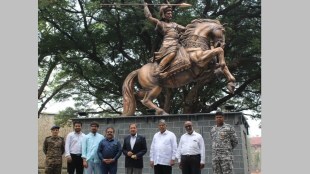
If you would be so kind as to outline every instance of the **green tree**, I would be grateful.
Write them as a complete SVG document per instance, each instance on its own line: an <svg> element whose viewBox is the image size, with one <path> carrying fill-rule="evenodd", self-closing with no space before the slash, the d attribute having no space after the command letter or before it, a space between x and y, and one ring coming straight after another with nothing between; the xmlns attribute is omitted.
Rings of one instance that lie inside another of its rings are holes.
<svg viewBox="0 0 310 174"><path fill-rule="evenodd" d="M130 1L72 0L55 1L51 0L39 0L38 54L39 77L38 84L39 114L50 100L62 101L72 97L76 103L77 110L92 110L88 105L97 106L98 114L112 114L117 115L122 112L122 83L129 73L147 63L158 46L158 36L154 32L154 28L144 17L142 6L100 6L100 3L128 3ZM199 18L205 18L218 19L225 24L226 36L225 58L229 68L236 79L237 88L235 94L228 94L225 87L226 83L223 78L218 79L214 76L209 76L202 80L176 89L164 89L162 93L157 100L158 104L170 113L186 113L209 112L227 104L234 105L237 111L252 110L255 117L260 117L261 105L261 56L260 52L261 46L261 0L236 0L218 1L204 0L187 0L193 6L189 8L175 8L174 15L174 21L184 26L194 19ZM152 14L157 17L159 10L158 6L153 6L149 8ZM141 113L146 113L146 109L139 101L137 111ZM150 4L162 3L158 1L145 0ZM129 3L141 3L141 1L136 0ZM175 1L180 4L183 1Z"/></svg>

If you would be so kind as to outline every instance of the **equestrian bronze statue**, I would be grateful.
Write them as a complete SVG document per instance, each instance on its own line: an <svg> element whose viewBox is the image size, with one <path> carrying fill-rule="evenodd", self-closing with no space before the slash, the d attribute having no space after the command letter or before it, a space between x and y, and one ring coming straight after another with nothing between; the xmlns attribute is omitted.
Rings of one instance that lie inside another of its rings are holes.
<svg viewBox="0 0 310 174"><path fill-rule="evenodd" d="M141 97L141 103L150 109L154 109L156 111L156 115L165 115L169 114L152 102L161 92L163 87L168 88L177 88L185 85L191 82L199 80L207 73L215 73L214 69L219 69L225 76L227 80L227 87L230 93L234 93L235 85L235 79L227 67L224 56L225 32L224 28L218 20L204 19L196 19L186 26L185 30L181 35L179 40L180 44L177 50L176 55L165 70L166 75L163 77L159 76L154 72L158 69L159 63L155 61L151 63L146 64L139 69L135 70L128 75L124 81L122 88L123 96L123 116L131 116L135 114L136 108L136 97ZM136 78L142 89L136 92L134 90L134 84ZM208 64L214 60L215 57L217 59L217 63L210 67Z"/></svg>

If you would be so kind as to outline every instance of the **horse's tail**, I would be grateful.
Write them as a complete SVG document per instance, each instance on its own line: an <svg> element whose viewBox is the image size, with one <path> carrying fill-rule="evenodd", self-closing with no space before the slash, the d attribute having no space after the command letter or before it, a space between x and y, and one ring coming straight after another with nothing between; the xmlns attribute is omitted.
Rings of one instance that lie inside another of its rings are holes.
<svg viewBox="0 0 310 174"><path fill-rule="evenodd" d="M123 111L122 116L133 116L135 112L136 108L136 102L134 94L134 80L138 73L139 69L137 69L129 74L124 81L122 88L123 102Z"/></svg>

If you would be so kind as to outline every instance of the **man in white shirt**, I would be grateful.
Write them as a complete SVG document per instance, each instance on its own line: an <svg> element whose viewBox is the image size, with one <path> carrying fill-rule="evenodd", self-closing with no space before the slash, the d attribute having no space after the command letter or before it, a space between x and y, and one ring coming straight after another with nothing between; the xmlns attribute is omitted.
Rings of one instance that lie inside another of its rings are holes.
<svg viewBox="0 0 310 174"><path fill-rule="evenodd" d="M80 121L77 121L73 122L74 131L69 133L66 138L65 147L65 156L67 160L67 170L68 174L74 174L75 169L76 170L76 174L83 174L83 160L81 156L82 154L82 140L85 135L85 134L81 132L82 123Z"/></svg>
<svg viewBox="0 0 310 174"><path fill-rule="evenodd" d="M201 169L203 169L205 164L205 146L203 138L201 135L193 130L192 122L187 120L184 124L185 130L186 128L186 133L181 136L179 144L177 151L177 156L179 163L179 167L182 171L182 174L199 174L201 173Z"/></svg>
<svg viewBox="0 0 310 174"><path fill-rule="evenodd" d="M176 157L177 145L176 137L174 133L166 129L167 127L165 120L161 119L158 124L159 132L156 133L153 137L153 138L150 149L150 166L155 169L154 170L154 174L172 174L172 166L174 165L174 161Z"/></svg>

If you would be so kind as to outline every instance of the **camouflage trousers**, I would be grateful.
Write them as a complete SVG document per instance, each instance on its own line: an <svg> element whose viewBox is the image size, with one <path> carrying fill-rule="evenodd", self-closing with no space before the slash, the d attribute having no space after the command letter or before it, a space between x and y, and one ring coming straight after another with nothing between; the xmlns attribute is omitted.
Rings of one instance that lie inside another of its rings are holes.
<svg viewBox="0 0 310 174"><path fill-rule="evenodd" d="M233 174L233 161L231 160L212 160L212 164L213 174Z"/></svg>
<svg viewBox="0 0 310 174"><path fill-rule="evenodd" d="M45 170L45 174L61 174L62 170L62 164L48 164L50 165L46 165Z"/></svg>

